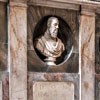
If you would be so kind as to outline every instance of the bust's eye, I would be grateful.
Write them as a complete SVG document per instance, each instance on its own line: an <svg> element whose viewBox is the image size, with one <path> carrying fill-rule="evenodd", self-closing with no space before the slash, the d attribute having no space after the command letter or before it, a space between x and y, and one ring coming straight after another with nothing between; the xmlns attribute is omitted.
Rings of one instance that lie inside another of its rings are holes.
<svg viewBox="0 0 100 100"><path fill-rule="evenodd" d="M59 24L55 23L54 26L57 26Z"/></svg>

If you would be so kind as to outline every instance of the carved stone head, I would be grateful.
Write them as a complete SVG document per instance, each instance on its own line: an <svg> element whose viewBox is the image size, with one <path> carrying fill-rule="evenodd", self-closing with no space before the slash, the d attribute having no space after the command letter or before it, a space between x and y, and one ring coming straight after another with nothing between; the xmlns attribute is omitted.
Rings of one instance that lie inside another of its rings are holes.
<svg viewBox="0 0 100 100"><path fill-rule="evenodd" d="M59 22L57 18L55 17L51 17L48 19L47 26L48 30L52 38L57 38L58 30L59 26Z"/></svg>

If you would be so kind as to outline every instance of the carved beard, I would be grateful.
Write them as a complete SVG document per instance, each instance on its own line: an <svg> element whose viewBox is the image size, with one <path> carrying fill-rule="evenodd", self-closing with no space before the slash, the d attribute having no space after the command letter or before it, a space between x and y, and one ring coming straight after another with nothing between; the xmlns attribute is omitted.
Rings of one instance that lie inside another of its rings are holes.
<svg viewBox="0 0 100 100"><path fill-rule="evenodd" d="M50 28L49 27L49 32L51 37L53 38L57 38L58 29Z"/></svg>

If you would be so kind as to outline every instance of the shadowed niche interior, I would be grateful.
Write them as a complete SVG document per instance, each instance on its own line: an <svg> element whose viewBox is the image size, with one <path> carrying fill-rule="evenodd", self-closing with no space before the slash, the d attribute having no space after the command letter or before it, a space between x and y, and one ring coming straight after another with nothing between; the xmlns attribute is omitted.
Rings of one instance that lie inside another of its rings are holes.
<svg viewBox="0 0 100 100"><path fill-rule="evenodd" d="M45 32L47 28L47 24L48 18L52 17L56 17L59 21L58 35L56 36L63 42L65 49L63 53L62 53L60 57L57 58L55 62L56 64L57 65L64 62L68 57L73 45L72 33L71 29L67 23L67 22L62 19L61 17L52 15L47 15L49 16L44 16L44 17L40 19L42 20L39 20L35 27L33 34L33 43L34 45L34 41L38 38L39 38L43 35L44 35ZM41 60L44 61L44 59L47 57L42 54L41 54L34 46L36 53Z"/></svg>

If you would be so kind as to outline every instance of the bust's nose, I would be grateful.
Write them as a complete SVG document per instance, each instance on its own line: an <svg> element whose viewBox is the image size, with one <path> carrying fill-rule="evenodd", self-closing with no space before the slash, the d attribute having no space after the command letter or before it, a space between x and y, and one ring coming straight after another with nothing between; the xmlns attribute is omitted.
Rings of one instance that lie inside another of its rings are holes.
<svg viewBox="0 0 100 100"><path fill-rule="evenodd" d="M57 24L56 28L58 29L59 27Z"/></svg>

